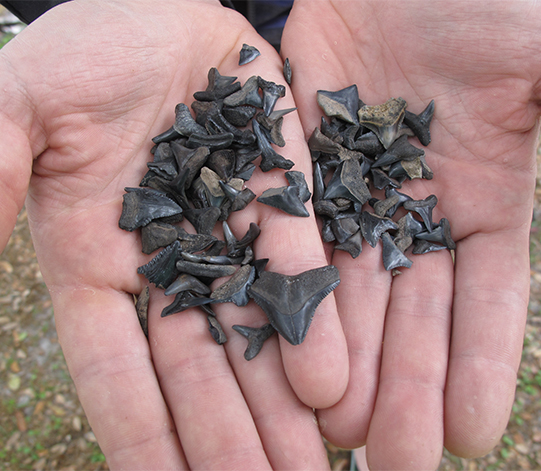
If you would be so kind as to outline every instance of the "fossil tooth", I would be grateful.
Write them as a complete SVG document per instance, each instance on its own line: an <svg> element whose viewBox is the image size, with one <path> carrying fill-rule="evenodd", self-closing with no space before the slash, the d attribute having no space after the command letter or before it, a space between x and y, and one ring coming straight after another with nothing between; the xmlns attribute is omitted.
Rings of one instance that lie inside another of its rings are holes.
<svg viewBox="0 0 541 471"><path fill-rule="evenodd" d="M212 302L210 298L198 296L188 291L183 291L178 293L177 293L173 302L162 310L161 317L166 317L176 313L182 312L190 308L203 305L208 304Z"/></svg>
<svg viewBox="0 0 541 471"><path fill-rule="evenodd" d="M224 99L224 105L231 107L235 107L245 105L250 105L259 108L263 108L263 101L259 93L258 76L253 76L246 80L246 81L240 90L230 95Z"/></svg>
<svg viewBox="0 0 541 471"><path fill-rule="evenodd" d="M211 235L199 234L190 234L182 228L177 227L177 238L179 241L181 248L182 252L197 252L206 249L214 244L218 241L215 237Z"/></svg>
<svg viewBox="0 0 541 471"><path fill-rule="evenodd" d="M156 144L158 144L164 142L168 142L178 138L183 137L173 128L175 127L172 127L151 139Z"/></svg>
<svg viewBox="0 0 541 471"><path fill-rule="evenodd" d="M340 244L335 245L334 250L340 250L348 252L354 259L358 257L362 251L362 235L360 230L359 230L346 240Z"/></svg>
<svg viewBox="0 0 541 471"><path fill-rule="evenodd" d="M137 269L138 273L143 275L147 278L149 282L154 283L157 287L165 289L174 281L178 274L176 267L176 262L181 259L181 249L179 241L176 241L161 251L150 261Z"/></svg>
<svg viewBox="0 0 541 471"><path fill-rule="evenodd" d="M384 217L386 216L391 217L387 213L395 207L400 201L400 196L395 194L388 197L383 200L379 200L373 205L374 211L377 216Z"/></svg>
<svg viewBox="0 0 541 471"><path fill-rule="evenodd" d="M126 193L123 197L122 213L119 222L119 228L129 231L132 231L151 222L153 220L178 215L182 213L182 208L174 201L159 191L149 188L125 188Z"/></svg>
<svg viewBox="0 0 541 471"><path fill-rule="evenodd" d="M359 226L353 217L344 217L342 218L333 219L331 223L331 227L335 236L335 239L340 243L344 243L348 239L354 234L359 231Z"/></svg>
<svg viewBox="0 0 541 471"><path fill-rule="evenodd" d="M295 186L299 187L299 196L302 202L306 203L311 197L311 193L310 192L304 175L302 172L290 170L290 171L285 172L285 176L290 186Z"/></svg>
<svg viewBox="0 0 541 471"><path fill-rule="evenodd" d="M197 123L192 116L189 109L187 105L183 103L176 104L175 113L175 122L173 128L180 134L187 137L191 136L193 134L199 134L204 135L208 133L205 128Z"/></svg>
<svg viewBox="0 0 541 471"><path fill-rule="evenodd" d="M206 90L194 93L194 99L201 101L212 101L225 98L241 89L241 85L239 82L235 82L238 77L222 76L216 68L210 68L208 75L208 85Z"/></svg>
<svg viewBox="0 0 541 471"><path fill-rule="evenodd" d="M256 357L261 350L265 341L277 331L270 324L266 324L261 327L255 328L239 325L233 325L232 328L243 336L248 340L248 344L244 354L245 359L249 361Z"/></svg>
<svg viewBox="0 0 541 471"><path fill-rule="evenodd" d="M313 191L312 202L316 203L323 199L323 196L325 192L325 188L324 179L322 174L321 167L317 161L314 165L313 174Z"/></svg>
<svg viewBox="0 0 541 471"><path fill-rule="evenodd" d="M250 265L242 265L229 280L214 290L210 296L213 301L218 303L231 302L240 307L248 305L249 299L248 290L254 281L256 274L256 269Z"/></svg>
<svg viewBox="0 0 541 471"><path fill-rule="evenodd" d="M389 186L385 188L385 195L387 199L395 195L399 197L399 200L396 205L391 208L387 210L386 216L391 217L395 214L399 207L401 207L405 201L411 200L413 199L409 196L396 190L395 188Z"/></svg>
<svg viewBox="0 0 541 471"><path fill-rule="evenodd" d="M355 150L361 152L366 156L370 157L374 157L383 153L385 149L378 138L374 132L370 131L370 132L363 134L355 140L354 145L352 150Z"/></svg>
<svg viewBox="0 0 541 471"><path fill-rule="evenodd" d="M190 148L208 147L210 151L213 151L228 148L232 143L234 139L234 135L229 132L219 133L221 134L207 135L199 134L195 133L191 134L185 145Z"/></svg>
<svg viewBox="0 0 541 471"><path fill-rule="evenodd" d="M236 161L235 151L231 149L221 149L223 150L218 150L211 153L208 158L205 165L219 175L220 179L227 181L234 176Z"/></svg>
<svg viewBox="0 0 541 471"><path fill-rule="evenodd" d="M368 188L363 178L360 164L358 160L352 159L342 161L336 170L327 187L324 196L325 199L331 199L339 197L347 199L362 205L368 201L371 196Z"/></svg>
<svg viewBox="0 0 541 471"><path fill-rule="evenodd" d="M383 262L384 266L387 271L392 270L399 267L403 267L410 268L413 262L405 256L395 244L391 236L388 232L384 232L381 236L383 247Z"/></svg>
<svg viewBox="0 0 541 471"><path fill-rule="evenodd" d="M244 258L242 257L233 258L226 255L220 255L198 254L193 254L182 252L182 258L187 261L198 263L206 263L218 265L233 265L240 264Z"/></svg>
<svg viewBox="0 0 541 471"><path fill-rule="evenodd" d="M376 189L383 189L389 187L400 188L401 184L396 180L388 175L387 173L382 170L378 168L371 169L372 180L373 184Z"/></svg>
<svg viewBox="0 0 541 471"><path fill-rule="evenodd" d="M240 191L227 184L221 181L219 183L222 190L227 198L232 202L231 211L238 211L244 209L256 196L249 188L245 188Z"/></svg>
<svg viewBox="0 0 541 471"><path fill-rule="evenodd" d="M198 234L210 235L214 227L220 216L220 209L211 205L210 207L198 209L189 209L184 212L185 217L192 225Z"/></svg>
<svg viewBox="0 0 541 471"><path fill-rule="evenodd" d="M211 292L210 288L194 276L185 273L179 275L175 281L169 285L169 287L165 290L164 294L168 296L173 294L177 294L183 291L191 291L197 294L204 295L210 294Z"/></svg>
<svg viewBox="0 0 541 471"><path fill-rule="evenodd" d="M285 96L285 87L270 81L267 81L258 76L258 85L261 89L263 93L263 106L262 106L265 116L269 116L273 111L275 105L278 99Z"/></svg>
<svg viewBox="0 0 541 471"><path fill-rule="evenodd" d="M374 132L385 148L388 149L397 137L401 125L403 120L407 104L405 100L401 98L392 98L383 104L379 105L369 106L365 105L358 111L359 123Z"/></svg>
<svg viewBox="0 0 541 471"><path fill-rule="evenodd" d="M372 247L375 247L382 234L389 230L395 230L399 228L396 223L390 219L385 217L381 217L367 211L361 212L360 221L360 227L363 236Z"/></svg>
<svg viewBox="0 0 541 471"><path fill-rule="evenodd" d="M218 345L223 345L227 340L227 338L220 323L218 321L215 316L210 315L206 317L209 324L209 330L213 338Z"/></svg>
<svg viewBox="0 0 541 471"><path fill-rule="evenodd" d="M204 127L207 122L209 117L221 112L224 108L223 104L223 100L205 101L199 101L195 100L197 101L192 102L191 107L195 114L195 120L200 126Z"/></svg>
<svg viewBox="0 0 541 471"><path fill-rule="evenodd" d="M337 117L348 123L355 124L359 124L357 116L359 101L358 90L356 85L353 85L335 92L320 90L317 93L317 100L319 105L327 116L332 117Z"/></svg>
<svg viewBox="0 0 541 471"><path fill-rule="evenodd" d="M208 278L211 279L224 277L233 275L236 269L233 265L216 265L192 262L181 259L176 262L176 268L178 272L192 275L196 277Z"/></svg>
<svg viewBox="0 0 541 471"><path fill-rule="evenodd" d="M259 147L261 151L261 160L260 167L263 172L269 171L275 168L279 168L287 170L291 169L295 163L286 159L275 151L271 146L265 135L263 133L258 122L253 119L252 124L254 134L256 135Z"/></svg>
<svg viewBox="0 0 541 471"><path fill-rule="evenodd" d="M250 288L249 294L264 311L273 327L292 345L297 345L303 342L310 326L315 310L322 300L333 290L337 287L340 281L338 270L335 266L329 265L304 272L297 275L290 276L268 271L263 272Z"/></svg>
<svg viewBox="0 0 541 471"><path fill-rule="evenodd" d="M173 243L177 238L177 230L175 226L161 222L154 221L141 228L142 250L144 254L149 254L162 247L165 247Z"/></svg>
<svg viewBox="0 0 541 471"><path fill-rule="evenodd" d="M245 249L255 241L261 232L259 226L254 223L250 223L249 228L244 236L239 240L237 240L226 221L223 221L223 233L227 248L228 256L233 257L237 257L244 256Z"/></svg>
<svg viewBox="0 0 541 471"><path fill-rule="evenodd" d="M438 243L451 250L456 249L456 245L451 236L451 231L449 222L446 218L442 218L437 226L433 228L432 232L420 232L415 234L415 238L429 241Z"/></svg>
<svg viewBox="0 0 541 471"><path fill-rule="evenodd" d="M446 247L430 241L421 239L416 239L414 243L414 248L412 252L414 254L425 254L431 252L442 250L446 249Z"/></svg>
<svg viewBox="0 0 541 471"><path fill-rule="evenodd" d="M135 306L138 318L140 322L141 327L146 337L148 338L148 315L149 293L149 287L145 285L145 287L137 298L136 304Z"/></svg>
<svg viewBox="0 0 541 471"><path fill-rule="evenodd" d="M432 218L432 213L433 209L436 205L438 200L435 195L431 195L423 200L412 200L404 202L403 206L405 210L412 211L418 213L421 217L428 231L428 232L432 232L433 225Z"/></svg>
<svg viewBox="0 0 541 471"><path fill-rule="evenodd" d="M282 117L272 120L268 117L267 117L262 113L260 113L255 116L257 121L266 132L265 133L269 141L270 142L280 147L285 147L285 141L283 137L281 132L283 121Z"/></svg>
<svg viewBox="0 0 541 471"><path fill-rule="evenodd" d="M289 59L287 57L284 62L283 70L283 74L285 79L289 86L290 84L291 86L292 76L292 72Z"/></svg>
<svg viewBox="0 0 541 471"><path fill-rule="evenodd" d="M260 55L260 51L256 48L247 44L243 44L243 45L239 54L239 61L238 65L241 66L249 63L256 59Z"/></svg>
<svg viewBox="0 0 541 471"><path fill-rule="evenodd" d="M300 196L300 188L297 186L286 186L288 187L272 188L264 191L257 199L258 202L274 207L294 216L303 217L309 217L309 214Z"/></svg>
<svg viewBox="0 0 541 471"><path fill-rule="evenodd" d="M434 114L435 108L434 100L433 99L419 115L417 115L407 110L405 110L404 122L414 133L421 143L422 145L426 146L430 144L431 140L429 127Z"/></svg>
<svg viewBox="0 0 541 471"><path fill-rule="evenodd" d="M319 128L316 127L308 141L309 147L312 153L315 152L321 152L329 154L337 154L340 152L341 146L321 132Z"/></svg>
<svg viewBox="0 0 541 471"><path fill-rule="evenodd" d="M314 210L316 214L333 219L338 215L339 209L337 205L331 200L319 200L313 204Z"/></svg>
<svg viewBox="0 0 541 471"><path fill-rule="evenodd" d="M372 168L388 166L400 161L410 161L416 158L424 155L424 150L416 147L408 141L407 136L403 135L396 139L391 145L375 162L372 166Z"/></svg>
<svg viewBox="0 0 541 471"><path fill-rule="evenodd" d="M413 213L408 212L407 214L398 220L398 236L407 236L412 238L425 230L423 224L415 219L412 214Z"/></svg>
<svg viewBox="0 0 541 471"><path fill-rule="evenodd" d="M246 105L241 105L232 107L230 106L224 106L222 109L222 114L229 122L235 126L239 127L243 127L247 126L250 121L255 115L257 111L255 107Z"/></svg>

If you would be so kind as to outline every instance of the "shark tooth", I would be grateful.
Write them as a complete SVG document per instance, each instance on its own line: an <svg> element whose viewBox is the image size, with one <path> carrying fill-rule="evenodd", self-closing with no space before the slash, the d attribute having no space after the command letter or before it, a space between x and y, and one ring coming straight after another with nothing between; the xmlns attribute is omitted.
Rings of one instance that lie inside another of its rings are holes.
<svg viewBox="0 0 541 471"><path fill-rule="evenodd" d="M337 287L340 281L338 270L335 266L330 265L306 271L297 275L290 276L268 271L263 272L250 288L249 294L264 311L273 327L292 345L297 345L303 342L306 336L314 314L317 307L328 294Z"/></svg>
<svg viewBox="0 0 541 471"><path fill-rule="evenodd" d="M247 44L243 44L243 45L239 54L239 61L238 65L241 66L249 63L256 59L260 55L260 51L256 48Z"/></svg>
<svg viewBox="0 0 541 471"><path fill-rule="evenodd" d="M151 261L137 269L137 273L144 275L150 282L155 284L158 287L165 289L174 281L178 274L176 267L177 261L181 259L181 249L179 241L176 241L158 253Z"/></svg>
<svg viewBox="0 0 541 471"><path fill-rule="evenodd" d="M430 144L431 140L429 127L434 114L435 107L434 100L433 99L419 115L417 115L407 110L405 110L404 122L414 133L421 143L422 145L426 146Z"/></svg>
<svg viewBox="0 0 541 471"><path fill-rule="evenodd" d="M277 331L270 324L266 324L261 327L255 328L239 325L233 325L232 328L243 336L248 340L248 344L244 354L245 359L249 361L256 357L261 350L265 341Z"/></svg>
<svg viewBox="0 0 541 471"><path fill-rule="evenodd" d="M336 92L320 90L317 93L317 100L319 105L327 116L332 117L337 117L351 124L359 124L357 116L359 101L358 90L356 85L352 85Z"/></svg>
<svg viewBox="0 0 541 471"><path fill-rule="evenodd" d="M403 120L407 104L405 100L401 98L392 98L383 104L371 106L365 105L358 110L359 123L374 132L384 147L388 149L398 136L398 133Z"/></svg>
<svg viewBox="0 0 541 471"><path fill-rule="evenodd" d="M240 307L248 305L249 299L248 290L254 281L256 274L256 269L250 265L242 265L229 280L214 290L210 296L213 301L218 303L231 302Z"/></svg>

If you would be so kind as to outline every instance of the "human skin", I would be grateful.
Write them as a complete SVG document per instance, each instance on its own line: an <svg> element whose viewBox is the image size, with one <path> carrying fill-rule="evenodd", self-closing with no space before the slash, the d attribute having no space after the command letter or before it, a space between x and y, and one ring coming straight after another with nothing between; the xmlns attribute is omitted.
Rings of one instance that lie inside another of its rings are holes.
<svg viewBox="0 0 541 471"><path fill-rule="evenodd" d="M323 435L334 444L350 449L366 444L370 469L436 469L444 446L459 457L478 457L493 449L506 427L513 402L529 296L529 236L535 184L540 91L539 54L541 8L533 2L425 1L356 1L296 0L283 34L281 55L289 58L293 72L293 90L307 139L318 124L322 113L314 97L318 89L337 90L357 83L361 100L372 106L401 95L407 101L409 110L419 114L433 98L437 107L431 127L432 142L425 149L427 162L434 172L434 180L409 182L402 190L419 200L433 193L439 198L433 219L448 218L457 244L455 264L447 251L412 257L413 266L394 278L381 267L380 250L363 245L363 253L355 261L342 252L328 253L329 260L339 268L342 282L335 294L348 345L351 375L346 394L337 405L317 412Z"/></svg>
<svg viewBox="0 0 541 471"><path fill-rule="evenodd" d="M348 381L347 349L333 294L321 304L304 344L295 347L274 336L251 363L243 359L246 340L231 330L231 324L261 325L266 318L255 304L240 309L232 305L218 305L215 310L230 339L224 347L216 345L209 334L206 318L196 309L162 319L159 312L170 301L158 289L151 292L148 343L139 326L132 299L147 283L135 270L152 258L141 253L139 235L118 228L125 186L137 186L151 157L152 137L171 127L176 103L192 104L194 91L206 89L208 69L216 66L223 75L237 75L242 83L253 74L282 84L282 61L274 49L262 39L242 16L214 1L173 0L156 2L139 0L113 1L75 0L52 9L28 27L0 52L0 146L2 150L0 195L1 247L5 246L22 205L26 202L32 236L42 272L52 297L59 339L82 404L111 469L328 469L328 461L312 408L330 407L342 397ZM291 275L327 264L314 217L296 219L256 202L229 220L233 231L241 238L251 222L257 222L263 232L254 245L257 257L270 257L268 269ZM295 161L295 169L310 174L310 159L298 114L286 116L284 157ZM281 169L264 174L258 170L247 184L257 195L266 189L287 184ZM238 54L244 42L257 47L263 53L255 62L239 68ZM278 108L296 106L289 89Z"/></svg>

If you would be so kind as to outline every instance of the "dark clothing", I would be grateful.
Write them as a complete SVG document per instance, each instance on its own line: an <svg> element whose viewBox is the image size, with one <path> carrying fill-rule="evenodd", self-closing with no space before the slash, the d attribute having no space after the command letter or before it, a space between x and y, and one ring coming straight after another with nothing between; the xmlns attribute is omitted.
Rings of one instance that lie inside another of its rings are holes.
<svg viewBox="0 0 541 471"><path fill-rule="evenodd" d="M277 49L279 49L282 31L289 13L293 4L293 0L221 0L222 5L235 9L245 16L263 38L264 38ZM63 3L70 0L0 0L0 4L4 6L25 23L29 24L48 10L59 4Z"/></svg>

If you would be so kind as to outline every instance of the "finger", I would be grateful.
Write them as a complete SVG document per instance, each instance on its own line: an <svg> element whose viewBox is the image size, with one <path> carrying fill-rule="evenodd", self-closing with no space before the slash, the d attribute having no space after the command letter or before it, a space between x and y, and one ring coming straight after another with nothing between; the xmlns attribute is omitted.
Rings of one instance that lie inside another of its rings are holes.
<svg viewBox="0 0 541 471"><path fill-rule="evenodd" d="M457 252L453 327L448 379L445 394L445 446L455 455L467 457L477 457L488 453L496 444L505 430L511 410L516 386L516 376L521 356L522 342L528 303L529 285L528 232L523 228L494 235L476 234L460 242Z"/></svg>
<svg viewBox="0 0 541 471"><path fill-rule="evenodd" d="M153 357L161 387L168 403L189 464L191 469L271 469L255 425L222 346L216 344L209 333L206 315L201 311L193 309L160 319L160 312L168 302L163 295L155 290L151 294L151 302L149 316L149 336Z"/></svg>
<svg viewBox="0 0 541 471"><path fill-rule="evenodd" d="M302 401L311 407L327 407L337 402L343 395L348 379L348 363L346 346L333 295L329 295L318 307L306 338L301 345L295 346L280 338L282 358L288 378L295 392ZM257 222L261 229L261 234L254 244L255 258L269 258L267 270L289 275L293 275L328 264L310 202L305 203L311 217L295 217L275 208L254 201L243 212L231 216L231 227L241 234L246 230L250 222ZM310 188L312 184L311 159L297 112L285 116L282 131L286 145L276 150L284 157L294 162L293 170L302 172ZM255 43L262 56L238 71L240 79L256 72L266 80L285 85L281 65L265 63L265 57L278 57L271 51L267 51L269 45ZM275 169L265 173L257 169L247 185L258 197L267 189L288 186L283 170ZM285 96L277 102L275 109L283 109L297 106L288 87ZM256 62L261 59L260 65L256 67Z"/></svg>
<svg viewBox="0 0 541 471"><path fill-rule="evenodd" d="M80 399L90 423L111 468L138 469L188 469L173 424L156 378L147 341L141 330L130 295L108 289L102 290L84 286L56 286L51 288L51 295L54 303L58 334L66 360Z"/></svg>
<svg viewBox="0 0 541 471"><path fill-rule="evenodd" d="M453 290L453 268L450 253L441 251L417 257L413 255L413 266L394 278L385 326L381 371L377 399L367 438L367 459L371 469L436 469L441 459L443 440L443 393L445 385L451 321L450 309Z"/></svg>
<svg viewBox="0 0 541 471"><path fill-rule="evenodd" d="M354 260L346 252L334 251L333 262L339 267L342 281L336 292L337 304L343 328L346 336L350 366L349 382L345 394L338 404L328 409L318 411L318 418L323 435L332 443L343 448L356 448L366 443L366 437L377 394L384 324L391 286L392 275L384 269L381 259L381 245L373 249L365 242L361 256Z"/></svg>
<svg viewBox="0 0 541 471"><path fill-rule="evenodd" d="M237 324L253 327L259 327L269 322L254 301L241 309L230 303L214 306L220 321L228 335L228 340L225 346L228 358L249 407L267 455L273 469L288 470L309 469L318 470L329 469L329 464L326 452L313 411L299 400L289 383L283 367L278 339L276 334L266 341L258 356L248 362L244 357L244 352L247 346L247 340L238 333L232 330L232 325Z"/></svg>

